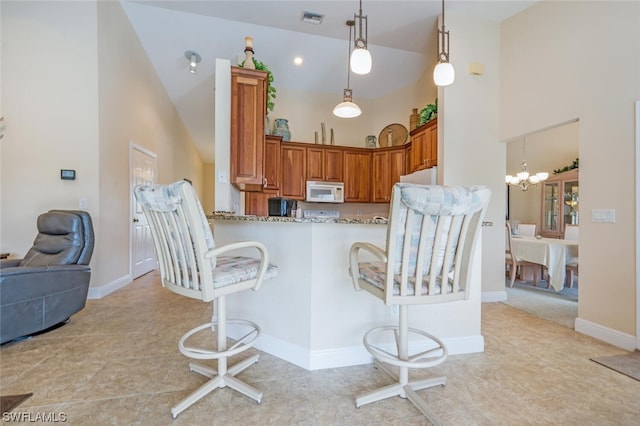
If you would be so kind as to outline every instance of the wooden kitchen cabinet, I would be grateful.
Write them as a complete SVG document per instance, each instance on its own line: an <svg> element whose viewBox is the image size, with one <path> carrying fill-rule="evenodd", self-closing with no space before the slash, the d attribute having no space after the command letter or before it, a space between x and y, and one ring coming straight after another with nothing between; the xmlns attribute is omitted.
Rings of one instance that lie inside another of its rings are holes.
<svg viewBox="0 0 640 426"><path fill-rule="evenodd" d="M345 185L344 202L371 202L372 175L371 171L372 167L372 155L370 150L360 149L344 149L344 183Z"/></svg>
<svg viewBox="0 0 640 426"><path fill-rule="evenodd" d="M280 190L281 168L281 136L275 136L267 135L265 139L264 156L264 190Z"/></svg>
<svg viewBox="0 0 640 426"><path fill-rule="evenodd" d="M385 203L390 202L391 194L393 185L400 181L400 176L405 174L405 149L403 146L376 150L372 155L372 202Z"/></svg>
<svg viewBox="0 0 640 426"><path fill-rule="evenodd" d="M438 146L437 129L437 118L418 127L410 132L411 148L410 147L409 173L437 166L437 150Z"/></svg>
<svg viewBox="0 0 640 426"><path fill-rule="evenodd" d="M281 182L281 196L283 197L301 200L305 200L306 190L307 148L301 144L296 145L288 143L281 143L281 164L282 170L280 184Z"/></svg>
<svg viewBox="0 0 640 426"><path fill-rule="evenodd" d="M262 191L264 183L264 158L267 76L268 72L235 67L231 67L231 97L230 148L230 182L242 191Z"/></svg>
<svg viewBox="0 0 640 426"><path fill-rule="evenodd" d="M313 181L343 182L343 150L341 149L318 147L315 146L307 148L307 168L306 179Z"/></svg>
<svg viewBox="0 0 640 426"><path fill-rule="evenodd" d="M566 224L573 225L579 225L579 169L574 169L566 172L551 176L547 180L542 182L541 225L540 233L543 237L556 238L564 238L564 232Z"/></svg>
<svg viewBox="0 0 640 426"><path fill-rule="evenodd" d="M266 190L262 192L245 192L245 214L248 215L264 216L268 216L268 199L272 197L277 197L280 195L279 191Z"/></svg>
<svg viewBox="0 0 640 426"><path fill-rule="evenodd" d="M280 195L281 163L281 136L275 136L267 135L265 139L264 160L264 186L261 192L255 191L245 192L245 207L244 211L246 215L268 216L268 199L272 197L276 197Z"/></svg>

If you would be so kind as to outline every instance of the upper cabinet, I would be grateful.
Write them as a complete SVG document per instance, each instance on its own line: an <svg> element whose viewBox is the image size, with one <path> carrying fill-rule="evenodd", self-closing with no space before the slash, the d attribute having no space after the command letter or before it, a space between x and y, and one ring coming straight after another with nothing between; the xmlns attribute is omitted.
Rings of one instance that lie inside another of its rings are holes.
<svg viewBox="0 0 640 426"><path fill-rule="evenodd" d="M282 164L281 183L281 196L291 198L298 200L304 200L306 193L307 148L302 144L283 143L281 146L281 160Z"/></svg>
<svg viewBox="0 0 640 426"><path fill-rule="evenodd" d="M264 190L280 190L281 172L281 136L271 136L267 135L265 140L264 153Z"/></svg>
<svg viewBox="0 0 640 426"><path fill-rule="evenodd" d="M315 145L307 149L307 168L306 179L312 181L343 182L343 150L341 149L318 147Z"/></svg>
<svg viewBox="0 0 640 426"><path fill-rule="evenodd" d="M400 181L400 176L405 174L405 146L386 148L375 151L372 155L372 173L373 177L372 182L372 201L378 203L386 203L390 202L391 194L393 185Z"/></svg>
<svg viewBox="0 0 640 426"><path fill-rule="evenodd" d="M261 191L265 184L264 165L266 101L267 79L268 72L235 67L231 67L231 84L230 179L231 183L243 191Z"/></svg>
<svg viewBox="0 0 640 426"><path fill-rule="evenodd" d="M545 237L558 238L563 238L565 225L579 225L579 172L577 168L557 175L552 176L542 183L541 227L540 234Z"/></svg>
<svg viewBox="0 0 640 426"><path fill-rule="evenodd" d="M345 202L371 202L371 174L372 164L371 166L372 157L371 150L361 149L353 148L355 149L344 149L344 186L345 190L344 199Z"/></svg>
<svg viewBox="0 0 640 426"><path fill-rule="evenodd" d="M409 173L420 170L437 166L437 146L438 142L437 133L437 118L418 127L410 132L411 145L408 163Z"/></svg>

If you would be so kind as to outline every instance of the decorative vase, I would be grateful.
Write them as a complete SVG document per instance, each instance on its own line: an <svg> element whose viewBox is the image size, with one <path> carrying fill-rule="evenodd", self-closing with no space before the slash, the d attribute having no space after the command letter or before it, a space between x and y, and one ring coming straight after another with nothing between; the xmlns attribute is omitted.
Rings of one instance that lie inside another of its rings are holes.
<svg viewBox="0 0 640 426"><path fill-rule="evenodd" d="M376 148L377 139L375 135L368 135L366 138L366 147L369 148Z"/></svg>
<svg viewBox="0 0 640 426"><path fill-rule="evenodd" d="M416 128L419 124L420 120L420 115L417 108L413 108L412 113L410 116L410 128L411 130Z"/></svg>
<svg viewBox="0 0 640 426"><path fill-rule="evenodd" d="M282 141L290 141L291 135L288 124L288 119L279 118L275 120L275 124L273 132L273 135L282 136Z"/></svg>
<svg viewBox="0 0 640 426"><path fill-rule="evenodd" d="M266 135L270 135L272 134L271 125L270 119L268 115L266 116L265 117L265 133Z"/></svg>

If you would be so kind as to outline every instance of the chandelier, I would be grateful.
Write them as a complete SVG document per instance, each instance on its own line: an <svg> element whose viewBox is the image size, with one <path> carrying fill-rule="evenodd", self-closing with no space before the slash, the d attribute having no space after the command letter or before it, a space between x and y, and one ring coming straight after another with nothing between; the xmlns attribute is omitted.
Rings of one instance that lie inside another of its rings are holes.
<svg viewBox="0 0 640 426"><path fill-rule="evenodd" d="M527 191L530 185L536 185L541 182L546 180L550 174L546 172L540 172L532 174L528 171L528 167L527 163L525 159L525 151L526 141L523 137L523 159L520 165L521 171L515 175L506 175L505 180L506 184L520 187L522 191Z"/></svg>

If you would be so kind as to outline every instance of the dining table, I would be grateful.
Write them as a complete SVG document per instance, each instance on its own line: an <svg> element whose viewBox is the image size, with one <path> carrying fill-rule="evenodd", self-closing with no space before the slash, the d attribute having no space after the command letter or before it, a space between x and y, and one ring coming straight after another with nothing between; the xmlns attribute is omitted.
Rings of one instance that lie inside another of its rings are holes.
<svg viewBox="0 0 640 426"><path fill-rule="evenodd" d="M563 290L566 276L566 265L569 263L574 263L578 262L578 241L552 238L543 238L519 236L512 236L512 251L517 259L542 265L547 268L548 280L548 284L557 291Z"/></svg>

